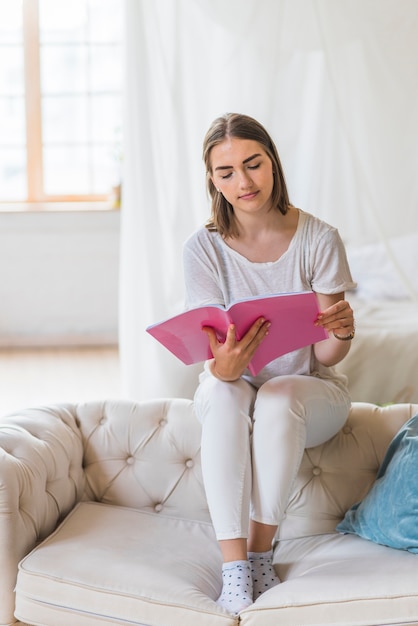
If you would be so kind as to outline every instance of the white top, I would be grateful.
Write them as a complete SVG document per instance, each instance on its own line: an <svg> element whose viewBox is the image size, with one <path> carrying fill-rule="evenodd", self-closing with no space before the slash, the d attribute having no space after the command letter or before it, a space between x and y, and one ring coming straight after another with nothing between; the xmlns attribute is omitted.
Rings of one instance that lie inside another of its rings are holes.
<svg viewBox="0 0 418 626"><path fill-rule="evenodd" d="M337 230L309 213L299 210L298 226L287 250L277 261L260 263L250 261L227 245L220 234L202 227L190 236L184 245L183 256L186 291L186 307L192 308L208 304L217 304L228 306L233 302L247 297L279 293L288 293L312 290L318 293L331 294L343 292L356 286L352 279L343 243ZM323 378L332 379L340 385L346 385L345 377L336 373L334 368L325 367L316 360L311 345L278 358L270 363L255 377L246 372L244 377L257 387L267 380L275 376L289 374L315 375Z"/></svg>

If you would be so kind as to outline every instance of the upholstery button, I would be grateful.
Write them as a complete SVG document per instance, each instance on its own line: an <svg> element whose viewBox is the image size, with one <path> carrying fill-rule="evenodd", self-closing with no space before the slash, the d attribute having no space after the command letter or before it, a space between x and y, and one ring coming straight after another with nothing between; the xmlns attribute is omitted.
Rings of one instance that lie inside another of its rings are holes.
<svg viewBox="0 0 418 626"><path fill-rule="evenodd" d="M107 420L106 421L106 417L102 417L99 422L100 426L101 425L105 424Z"/></svg>
<svg viewBox="0 0 418 626"><path fill-rule="evenodd" d="M167 423L167 420L165 419L161 419L159 423L160 427L164 427Z"/></svg>
<svg viewBox="0 0 418 626"><path fill-rule="evenodd" d="M345 426L344 426L343 430L344 434L349 434L353 431L352 430L351 426L347 425Z"/></svg>
<svg viewBox="0 0 418 626"><path fill-rule="evenodd" d="M321 474L321 469L318 467L314 467L312 471L315 476L317 476Z"/></svg>
<svg viewBox="0 0 418 626"><path fill-rule="evenodd" d="M126 459L126 463L130 465L134 463L134 457L130 455Z"/></svg>
<svg viewBox="0 0 418 626"><path fill-rule="evenodd" d="M187 469L188 468L192 468L194 465L194 461L192 459L188 459L185 464L186 464Z"/></svg>
<svg viewBox="0 0 418 626"><path fill-rule="evenodd" d="M156 504L154 508L155 512L159 513L160 512L162 511L163 507L164 506L160 503Z"/></svg>

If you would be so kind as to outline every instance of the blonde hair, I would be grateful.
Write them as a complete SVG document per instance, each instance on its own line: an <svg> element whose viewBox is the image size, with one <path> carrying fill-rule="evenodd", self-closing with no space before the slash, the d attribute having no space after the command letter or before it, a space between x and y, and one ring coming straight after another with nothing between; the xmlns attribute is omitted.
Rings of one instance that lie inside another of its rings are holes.
<svg viewBox="0 0 418 626"><path fill-rule="evenodd" d="M265 128L256 120L246 115L234 113L228 113L214 120L205 136L203 144L203 158L206 169L206 180L207 190L212 200L211 209L211 216L206 225L209 230L215 230L225 237L235 237L239 234L232 205L216 189L212 181L211 149L229 137L253 140L257 142L262 146L272 162L274 180L272 194L272 205L274 209L280 211L284 216L287 212L290 205L285 178L276 146Z"/></svg>

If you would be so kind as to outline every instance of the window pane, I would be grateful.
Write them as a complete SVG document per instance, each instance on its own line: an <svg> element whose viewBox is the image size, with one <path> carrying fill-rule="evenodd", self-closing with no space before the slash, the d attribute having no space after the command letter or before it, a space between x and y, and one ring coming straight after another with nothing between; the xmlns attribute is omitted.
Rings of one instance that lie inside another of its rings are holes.
<svg viewBox="0 0 418 626"><path fill-rule="evenodd" d="M90 88L92 92L103 91L120 91L122 87L123 70L122 59L122 50L121 46L115 45L100 45L102 46L93 45L90 49L90 57L91 61L90 68Z"/></svg>
<svg viewBox="0 0 418 626"><path fill-rule="evenodd" d="M47 195L61 195L88 194L92 193L92 185L91 181L92 177L89 164L89 151L87 146L69 146L57 147L45 146L43 151L44 165L44 177L45 191Z"/></svg>
<svg viewBox="0 0 418 626"><path fill-rule="evenodd" d="M0 97L0 147L4 146L4 144L24 147L26 139L25 134L25 116L24 101L23 97Z"/></svg>
<svg viewBox="0 0 418 626"><path fill-rule="evenodd" d="M39 16L40 38L41 43L49 43L82 42L86 41L88 21L88 8L86 0L39 0Z"/></svg>
<svg viewBox="0 0 418 626"><path fill-rule="evenodd" d="M0 13L1 17L0 22L0 43L14 43L14 44L22 42L22 0L0 0Z"/></svg>
<svg viewBox="0 0 418 626"><path fill-rule="evenodd" d="M0 95L8 94L7 95L17 94L22 95L24 92L24 79L23 56L23 47L14 45L6 46L0 46Z"/></svg>
<svg viewBox="0 0 418 626"><path fill-rule="evenodd" d="M104 144L101 146L94 146L92 157L93 169L93 193L111 193L113 187L120 184L120 161L117 157L113 144Z"/></svg>
<svg viewBox="0 0 418 626"><path fill-rule="evenodd" d="M120 183L120 161L116 157L113 143L89 146L44 147L45 192L49 195L100 194L110 194L112 187Z"/></svg>
<svg viewBox="0 0 418 626"><path fill-rule="evenodd" d="M120 97L114 96L99 95L91 97L91 126L92 140L99 142L107 141L108 142L116 142L120 141L119 135L121 128L121 119L122 115L121 108L121 101Z"/></svg>
<svg viewBox="0 0 418 626"><path fill-rule="evenodd" d="M18 0L14 2L0 0L0 145L0 201L8 201L25 200L27 184L26 177L26 124L24 102L24 83L22 15L22 2Z"/></svg>
<svg viewBox="0 0 418 626"><path fill-rule="evenodd" d="M16 148L10 147L4 148L0 147L0 179L1 201L10 200L25 200L27 192L26 167L26 153L24 148Z"/></svg>
<svg viewBox="0 0 418 626"><path fill-rule="evenodd" d="M122 41L123 31L123 2L116 0L89 0L89 14L90 18L89 31L89 37L94 42L118 42Z"/></svg>
<svg viewBox="0 0 418 626"><path fill-rule="evenodd" d="M45 144L54 143L85 143L89 140L88 133L88 99L84 96L53 96L51 97L45 96L42 101L42 112L43 136Z"/></svg>
<svg viewBox="0 0 418 626"><path fill-rule="evenodd" d="M86 46L82 45L77 46L73 45L48 45L41 48L41 90L43 94L57 94L82 93L86 91L88 87L87 78L88 59Z"/></svg>

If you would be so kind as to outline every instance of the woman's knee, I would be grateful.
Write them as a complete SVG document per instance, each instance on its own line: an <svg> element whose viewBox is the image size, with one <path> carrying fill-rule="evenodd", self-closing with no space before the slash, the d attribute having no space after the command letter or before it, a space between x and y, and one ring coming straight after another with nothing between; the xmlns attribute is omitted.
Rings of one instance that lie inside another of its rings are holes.
<svg viewBox="0 0 418 626"><path fill-rule="evenodd" d="M334 385L331 385L326 381L313 377L294 375L274 378L266 382L259 390L254 411L254 433L263 424L264 428L281 429L283 433L288 432L296 426L300 433L304 432L307 446L311 447L327 440L336 433L344 422L348 413L350 403L346 395Z"/></svg>
<svg viewBox="0 0 418 626"><path fill-rule="evenodd" d="M202 422L210 415L213 419L226 417L231 420L234 416L244 416L249 420L252 413L255 395L255 391L243 378L233 382L223 382L213 376L207 376L200 384L196 392L194 400L195 412L199 420Z"/></svg>
<svg viewBox="0 0 418 626"><path fill-rule="evenodd" d="M258 391L255 409L255 418L264 417L265 419L276 418L279 414L283 419L286 415L293 416L303 416L305 412L304 394L302 391L300 377L292 376L284 376L271 379L262 385Z"/></svg>

